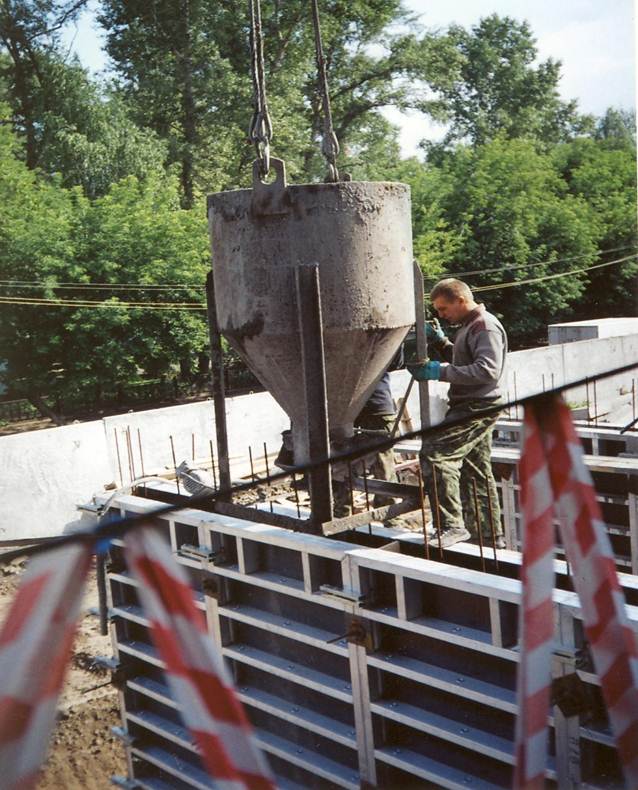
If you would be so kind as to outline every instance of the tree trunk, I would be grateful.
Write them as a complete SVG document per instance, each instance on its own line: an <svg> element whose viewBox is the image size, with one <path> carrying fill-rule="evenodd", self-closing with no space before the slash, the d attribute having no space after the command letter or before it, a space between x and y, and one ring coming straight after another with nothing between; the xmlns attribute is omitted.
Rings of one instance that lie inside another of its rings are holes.
<svg viewBox="0 0 638 790"><path fill-rule="evenodd" d="M181 0L180 4L182 28L182 46L181 55L179 60L182 118L183 146L181 179L183 194L182 203L184 208L188 209L192 208L194 201L193 183L194 179L194 153L197 140L197 128L195 103L193 89L192 27L191 8L191 0Z"/></svg>

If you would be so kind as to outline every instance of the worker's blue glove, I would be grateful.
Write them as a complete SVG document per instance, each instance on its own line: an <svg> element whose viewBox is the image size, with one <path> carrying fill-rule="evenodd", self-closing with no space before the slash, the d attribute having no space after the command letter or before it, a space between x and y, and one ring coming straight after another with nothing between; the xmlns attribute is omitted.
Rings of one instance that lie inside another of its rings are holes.
<svg viewBox="0 0 638 790"><path fill-rule="evenodd" d="M435 318L431 321L426 321L425 326L426 336L428 340L436 342L443 342L446 340L446 336L441 327L437 318Z"/></svg>
<svg viewBox="0 0 638 790"><path fill-rule="evenodd" d="M428 361L420 365L407 365L408 370L417 381L440 380L440 373L441 363L438 361Z"/></svg>

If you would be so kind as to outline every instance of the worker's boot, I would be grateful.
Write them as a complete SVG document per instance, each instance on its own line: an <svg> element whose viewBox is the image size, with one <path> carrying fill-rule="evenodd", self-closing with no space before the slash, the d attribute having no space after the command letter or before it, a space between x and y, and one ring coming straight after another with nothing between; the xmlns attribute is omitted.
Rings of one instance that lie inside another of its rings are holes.
<svg viewBox="0 0 638 790"><path fill-rule="evenodd" d="M447 548L457 543L469 541L471 536L469 532L463 527L442 530L440 534L440 544L439 541L439 536L435 533L432 539L428 541L429 545L436 547Z"/></svg>

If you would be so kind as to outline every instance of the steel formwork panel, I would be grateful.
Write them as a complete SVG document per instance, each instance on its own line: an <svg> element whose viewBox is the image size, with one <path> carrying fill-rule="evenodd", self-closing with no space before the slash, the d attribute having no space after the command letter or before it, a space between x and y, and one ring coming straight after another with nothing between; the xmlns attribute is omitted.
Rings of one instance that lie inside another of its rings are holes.
<svg viewBox="0 0 638 790"><path fill-rule="evenodd" d="M511 786L516 708L517 618L520 584L516 580L401 554L403 547L414 549L416 539L392 541L393 551L364 548L348 542L308 535L195 510L187 510L157 519L155 523L166 533L176 558L188 571L199 608L204 611L210 633L224 656L261 745L282 787L354 788L365 782L382 787L490 788ZM129 778L140 786L212 787L163 678L161 662L151 642L147 622L136 601L136 584L127 574L120 542L115 540L110 559L109 600L113 645L124 679L120 695L123 725L128 734ZM607 787L619 778L618 764L595 674L583 662L584 644L577 597L571 592L555 590L556 654L553 669L555 678L578 670L590 702L586 714L566 719L556 707L550 719L550 745L546 777L549 787ZM124 495L111 504L126 513L151 511L156 502ZM183 552L186 546L201 547L201 560ZM638 627L638 608L627 607L634 627Z"/></svg>

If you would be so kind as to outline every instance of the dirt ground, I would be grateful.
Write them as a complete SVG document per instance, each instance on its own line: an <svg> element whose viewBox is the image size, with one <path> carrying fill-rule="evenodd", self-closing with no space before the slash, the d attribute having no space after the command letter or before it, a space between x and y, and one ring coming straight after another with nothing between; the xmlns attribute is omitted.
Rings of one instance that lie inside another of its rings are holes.
<svg viewBox="0 0 638 790"><path fill-rule="evenodd" d="M95 576L93 571L89 576L83 606L83 611L63 692L59 700L57 725L51 737L48 757L38 786L39 790L101 790L112 787L110 778L113 774L126 775L126 768L123 745L110 733L111 726L120 725L117 694L110 684L98 689L93 687L109 682L110 674L93 666L93 659L99 655L111 655L110 637L100 635L98 618L90 613L90 609L98 604ZM23 569L22 563L14 563L0 570L0 622L4 622Z"/></svg>

